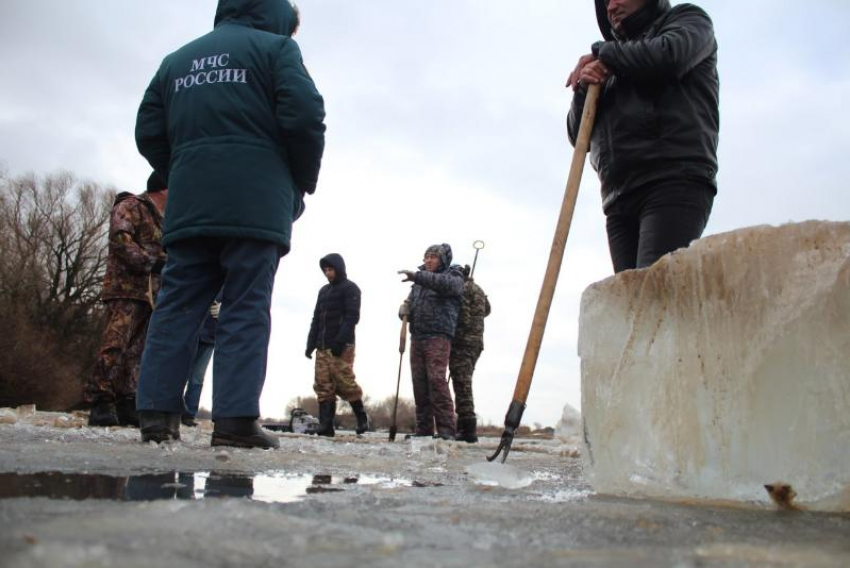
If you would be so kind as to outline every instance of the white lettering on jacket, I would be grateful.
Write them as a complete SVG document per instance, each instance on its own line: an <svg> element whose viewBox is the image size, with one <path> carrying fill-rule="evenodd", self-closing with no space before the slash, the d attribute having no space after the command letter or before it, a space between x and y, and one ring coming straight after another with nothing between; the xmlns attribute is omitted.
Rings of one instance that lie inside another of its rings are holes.
<svg viewBox="0 0 850 568"><path fill-rule="evenodd" d="M247 84L247 69L233 69L227 68L230 62L230 53L222 53L193 60L188 74L175 80L174 84L176 93L193 87L219 83L238 83Z"/></svg>

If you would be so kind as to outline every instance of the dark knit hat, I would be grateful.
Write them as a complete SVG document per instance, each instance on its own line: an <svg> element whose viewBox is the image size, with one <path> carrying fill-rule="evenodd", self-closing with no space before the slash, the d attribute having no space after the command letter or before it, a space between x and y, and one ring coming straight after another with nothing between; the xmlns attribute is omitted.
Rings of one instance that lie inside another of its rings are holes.
<svg viewBox="0 0 850 568"><path fill-rule="evenodd" d="M152 193L161 191L166 189L167 185L160 175L154 170L149 177L147 183L147 192Z"/></svg>

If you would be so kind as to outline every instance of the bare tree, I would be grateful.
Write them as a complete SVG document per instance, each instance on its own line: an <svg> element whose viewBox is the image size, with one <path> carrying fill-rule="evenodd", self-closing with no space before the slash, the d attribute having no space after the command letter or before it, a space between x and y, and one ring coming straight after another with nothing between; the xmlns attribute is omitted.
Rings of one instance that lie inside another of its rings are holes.
<svg viewBox="0 0 850 568"><path fill-rule="evenodd" d="M7 405L34 402L40 406L56 408L79 401L83 374L89 371L99 339L102 311L98 302L105 265L108 224L114 192L90 182L79 182L71 173L61 172L41 177L30 174L12 179L0 169L0 310L7 328L0 345L0 404Z"/></svg>

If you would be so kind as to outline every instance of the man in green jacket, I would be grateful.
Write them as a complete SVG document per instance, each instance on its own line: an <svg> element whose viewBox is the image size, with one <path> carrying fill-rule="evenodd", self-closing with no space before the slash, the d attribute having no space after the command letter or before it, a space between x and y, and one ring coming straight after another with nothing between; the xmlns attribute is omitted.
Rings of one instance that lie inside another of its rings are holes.
<svg viewBox="0 0 850 568"><path fill-rule="evenodd" d="M179 426L184 407L182 396L203 318L220 289L223 294L217 329L213 393L213 445L273 448L278 442L259 427L259 400L264 382L270 329L271 293L279 259L289 251L292 223L304 210L303 196L315 192L324 145L324 103L305 67L298 46L291 38L299 23L298 13L288 0L219 0L213 30L165 57L146 91L137 116L136 139L139 151L167 181L170 189L163 241L169 254L142 361L137 400L143 442L179 439Z"/></svg>

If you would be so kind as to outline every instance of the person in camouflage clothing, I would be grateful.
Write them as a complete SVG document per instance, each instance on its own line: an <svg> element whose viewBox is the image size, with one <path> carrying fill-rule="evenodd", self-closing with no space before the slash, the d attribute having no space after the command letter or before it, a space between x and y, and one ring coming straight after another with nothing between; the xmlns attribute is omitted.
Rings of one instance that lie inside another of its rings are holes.
<svg viewBox="0 0 850 568"><path fill-rule="evenodd" d="M98 356L93 372L85 388L85 399L92 405L89 421L90 426L138 425L135 407L135 396L141 355L143 351L148 324L159 287L160 273L167 257L161 244L163 215L167 196L165 184L157 173L152 173L147 184L147 191L139 195L123 192L116 196L110 218L107 266L100 298L107 306L108 322L104 331Z"/></svg>
<svg viewBox="0 0 850 568"><path fill-rule="evenodd" d="M467 264L463 270L465 280L464 289L455 335L452 341L449 365L450 375L455 396L455 404L457 415L457 440L475 444L478 440L476 431L477 427L473 396L472 379L476 363L483 349L484 318L490 314L491 307L485 292L470 278L470 268Z"/></svg>
<svg viewBox="0 0 850 568"><path fill-rule="evenodd" d="M425 253L424 264L416 271L403 270L398 272L405 275L404 282L414 282L410 294L398 313L400 317L407 316L410 325L411 341L410 360L416 411L416 436L433 436L436 422L436 436L445 439L455 439L455 422L454 407L447 380L446 373L463 293L463 275L459 267L451 265L452 255L451 246L444 244L429 246Z"/></svg>

